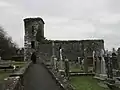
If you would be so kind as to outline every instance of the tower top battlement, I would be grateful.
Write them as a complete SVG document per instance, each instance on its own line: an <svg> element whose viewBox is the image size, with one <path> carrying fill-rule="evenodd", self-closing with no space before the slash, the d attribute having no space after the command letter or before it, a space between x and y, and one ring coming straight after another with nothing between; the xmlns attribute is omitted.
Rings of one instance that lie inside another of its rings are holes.
<svg viewBox="0 0 120 90"><path fill-rule="evenodd" d="M43 24L45 24L45 23L42 18L38 17L34 18L26 18L25 17L24 22L35 21L42 21Z"/></svg>

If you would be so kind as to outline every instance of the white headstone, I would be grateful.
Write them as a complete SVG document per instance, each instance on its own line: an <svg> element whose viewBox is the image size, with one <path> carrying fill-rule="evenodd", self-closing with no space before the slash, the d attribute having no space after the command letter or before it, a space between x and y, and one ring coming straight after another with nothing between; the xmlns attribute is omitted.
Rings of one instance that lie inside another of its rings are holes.
<svg viewBox="0 0 120 90"><path fill-rule="evenodd" d="M84 65L84 58L82 61L82 65Z"/></svg>
<svg viewBox="0 0 120 90"><path fill-rule="evenodd" d="M56 70L57 68L57 58L54 58L54 66Z"/></svg>
<svg viewBox="0 0 120 90"><path fill-rule="evenodd" d="M63 69L63 58L62 53L62 49L60 49L60 68Z"/></svg>
<svg viewBox="0 0 120 90"><path fill-rule="evenodd" d="M62 53L62 49L60 49L60 60L62 61L63 60Z"/></svg>
<svg viewBox="0 0 120 90"><path fill-rule="evenodd" d="M101 74L106 74L106 67L104 58L102 56L101 65Z"/></svg>
<svg viewBox="0 0 120 90"><path fill-rule="evenodd" d="M106 67L104 57L104 50L102 48L101 53L101 74L106 74Z"/></svg>

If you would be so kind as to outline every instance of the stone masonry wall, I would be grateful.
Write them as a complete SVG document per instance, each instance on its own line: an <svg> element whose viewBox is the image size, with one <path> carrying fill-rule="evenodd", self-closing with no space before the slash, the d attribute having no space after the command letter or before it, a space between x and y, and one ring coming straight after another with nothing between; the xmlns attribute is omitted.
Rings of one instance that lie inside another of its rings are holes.
<svg viewBox="0 0 120 90"><path fill-rule="evenodd" d="M51 57L53 53L53 48L52 44L53 40L48 40L44 38L44 21L40 18L26 18L25 20L24 18L25 34L25 45L24 43L25 49L25 60L29 60L32 52L35 51L37 51L39 55L42 51L42 53L45 53L49 56L47 57ZM104 41L102 40L67 40L69 41L62 40L64 41L60 40L55 40L54 43L55 44L54 47L54 52L57 58L59 58L59 52L60 46L63 50L63 56L64 58L68 58L70 60L76 60L78 56L79 57L83 57L83 58L87 56L92 56L92 53L93 51L97 51L98 54L100 54L101 49L104 49ZM34 49L32 46L34 42Z"/></svg>
<svg viewBox="0 0 120 90"><path fill-rule="evenodd" d="M70 60L76 60L78 56L79 57L83 57L84 59L84 56L91 56L92 58L92 52L93 50L98 52L99 55L101 51L101 49L104 49L104 41L102 40L81 40L71 41L73 40L64 41L56 40L55 42L54 40L54 45L55 43L54 48L55 55L58 59L59 57L59 51L60 47L63 48L63 58L68 58ZM52 56L52 47L53 49L52 42L53 42L52 39L49 43L47 40L44 44L39 44L39 51L44 53L48 53L49 57ZM87 49L86 50L86 51L83 50Z"/></svg>
<svg viewBox="0 0 120 90"><path fill-rule="evenodd" d="M38 42L40 42L40 40L44 38L44 21L40 18L27 18L25 19L24 19L25 33L24 42L25 40L24 46L25 50L24 55L24 60L30 60L30 59L32 52L38 50Z"/></svg>

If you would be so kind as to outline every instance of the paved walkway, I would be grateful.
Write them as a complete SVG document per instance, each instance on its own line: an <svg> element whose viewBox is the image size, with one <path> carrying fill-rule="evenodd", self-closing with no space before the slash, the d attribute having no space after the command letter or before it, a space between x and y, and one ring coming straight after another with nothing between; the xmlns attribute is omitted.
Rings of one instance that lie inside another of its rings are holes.
<svg viewBox="0 0 120 90"><path fill-rule="evenodd" d="M54 79L52 79L51 73L50 75L45 67L40 64L33 64L28 70L28 71L25 76L25 80L24 83L25 89L23 90L62 90L56 83Z"/></svg>

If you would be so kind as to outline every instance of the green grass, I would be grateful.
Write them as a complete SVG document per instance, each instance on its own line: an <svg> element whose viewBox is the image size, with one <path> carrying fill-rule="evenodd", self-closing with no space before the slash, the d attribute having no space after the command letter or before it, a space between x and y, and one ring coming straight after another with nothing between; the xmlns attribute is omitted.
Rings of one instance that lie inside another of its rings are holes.
<svg viewBox="0 0 120 90"><path fill-rule="evenodd" d="M77 90L109 90L104 88L103 88L99 86L97 80L94 79L90 76L82 76L80 77L72 77L71 79L71 83L76 89Z"/></svg>
<svg viewBox="0 0 120 90"><path fill-rule="evenodd" d="M73 72L78 72L83 71L79 68L71 68L70 71Z"/></svg>
<svg viewBox="0 0 120 90"><path fill-rule="evenodd" d="M81 66L71 66L70 69L71 72L78 72L82 71L80 67Z"/></svg>
<svg viewBox="0 0 120 90"><path fill-rule="evenodd" d="M10 72L8 72L0 71L0 82L4 80L4 78L8 77L10 74Z"/></svg>

